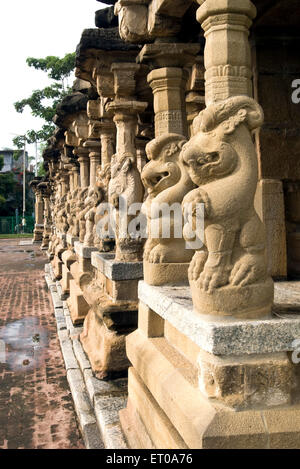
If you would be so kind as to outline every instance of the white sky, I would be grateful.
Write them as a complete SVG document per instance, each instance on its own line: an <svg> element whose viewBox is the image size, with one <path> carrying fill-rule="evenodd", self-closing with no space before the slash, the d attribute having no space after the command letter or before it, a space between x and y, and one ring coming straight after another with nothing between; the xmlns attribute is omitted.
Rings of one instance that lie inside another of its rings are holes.
<svg viewBox="0 0 300 469"><path fill-rule="evenodd" d="M1 63L0 86L0 102L1 106L0 123L0 149L13 146L12 142L13 134L23 134L31 128L38 130L43 121L38 118L32 117L28 107L21 115L15 111L13 103L29 96L34 89L42 88L50 83L46 73L27 66L26 61L27 56L41 58L51 55L63 56L67 53L74 51L80 40L83 29L95 27L94 21L95 11L108 6L95 0L9 0L2 3L0 19L0 51ZM30 146L29 151L30 155L34 156L34 146Z"/></svg>

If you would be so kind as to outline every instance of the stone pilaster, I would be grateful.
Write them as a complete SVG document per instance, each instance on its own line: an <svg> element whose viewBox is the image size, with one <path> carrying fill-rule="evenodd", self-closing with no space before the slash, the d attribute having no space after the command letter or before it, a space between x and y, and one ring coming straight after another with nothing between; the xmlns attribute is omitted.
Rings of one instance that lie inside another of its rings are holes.
<svg viewBox="0 0 300 469"><path fill-rule="evenodd" d="M111 163L111 178L109 186L109 202L113 204L117 210L116 237L116 260L128 262L141 260L142 254L142 241L137 239L133 239L128 232L128 225L133 217L128 216L127 213L123 213L123 219L127 220L125 230L121 227L120 204L125 202L126 206L126 211L133 203L141 203L143 199L143 189L139 172L137 168L137 160L135 140L138 128L138 114L144 112L148 105L148 102L140 102L135 99L136 78L136 74L139 69L139 65L128 63L116 63L111 66L114 76L115 100L107 105L107 109L113 113L117 130L116 141L116 153Z"/></svg>
<svg viewBox="0 0 300 469"><path fill-rule="evenodd" d="M188 136L187 119L185 105L185 94L188 77L188 73L185 68L193 65L196 55L201 47L197 44L157 43L145 45L139 55L139 62L149 65L152 70L148 76L148 82L153 92L154 100L155 126L155 136L158 137L164 134L171 133Z"/></svg>
<svg viewBox="0 0 300 469"><path fill-rule="evenodd" d="M256 8L250 0L245 0L241 3L234 0L197 0L201 5L197 12L197 19L201 24L205 32L206 43L205 48L205 93L207 106L214 102L226 99L233 96L239 96L243 95L252 97L252 88L251 55L248 37L251 24L256 15Z"/></svg>
<svg viewBox="0 0 300 469"><path fill-rule="evenodd" d="M35 221L34 236L33 238L34 242L39 242L42 240L44 224L44 207L42 194L40 190L36 189L35 190Z"/></svg>

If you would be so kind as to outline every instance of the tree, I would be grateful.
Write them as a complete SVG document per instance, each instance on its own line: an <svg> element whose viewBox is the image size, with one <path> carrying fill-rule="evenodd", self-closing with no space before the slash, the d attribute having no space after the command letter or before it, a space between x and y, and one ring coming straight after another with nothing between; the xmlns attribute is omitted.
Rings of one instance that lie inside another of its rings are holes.
<svg viewBox="0 0 300 469"><path fill-rule="evenodd" d="M46 173L43 162L39 162L38 165L38 167L37 176L42 177L43 177L47 174Z"/></svg>
<svg viewBox="0 0 300 469"><path fill-rule="evenodd" d="M50 85L41 90L34 90L29 97L15 103L14 106L17 112L22 113L27 105L30 109L33 116L41 118L46 122L39 131L32 130L28 130L25 136L27 143L44 142L53 134L55 127L52 120L56 112L56 106L66 95L70 93L71 89L68 83L68 79L75 67L75 53L70 53L61 58L54 56L49 56L39 59L31 57L27 58L26 62L30 67L47 72L48 76L52 81ZM24 144L24 136L16 136L13 141L17 148L22 148Z"/></svg>
<svg viewBox="0 0 300 469"><path fill-rule="evenodd" d="M22 207L23 193L22 182L23 174L21 173L8 172L0 174L0 216L11 216L15 213L15 209L18 208L21 213ZM29 188L29 183L34 177L32 173L26 172L26 192L27 196L26 201L26 212L31 215L34 203L32 191L30 187Z"/></svg>
<svg viewBox="0 0 300 469"><path fill-rule="evenodd" d="M1 171L4 165L4 159L3 155L0 155L0 171Z"/></svg>

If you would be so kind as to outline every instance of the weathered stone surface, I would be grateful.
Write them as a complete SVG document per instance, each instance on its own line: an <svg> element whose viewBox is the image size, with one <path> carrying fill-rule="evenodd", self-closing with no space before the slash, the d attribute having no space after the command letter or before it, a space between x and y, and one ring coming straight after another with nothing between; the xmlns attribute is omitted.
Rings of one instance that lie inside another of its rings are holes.
<svg viewBox="0 0 300 469"><path fill-rule="evenodd" d="M79 366L75 356L74 353L73 349L72 342L69 337L60 338L62 337L60 336L59 335L60 341L60 343L63 356L65 362L65 366L67 370L78 370Z"/></svg>
<svg viewBox="0 0 300 469"><path fill-rule="evenodd" d="M74 353L82 373L84 373L84 370L88 369L92 368L91 367L90 363L85 354L83 350L80 342L78 339L74 339L72 343L73 343L73 347Z"/></svg>
<svg viewBox="0 0 300 469"><path fill-rule="evenodd" d="M63 128L64 121L69 114L74 114L80 111L86 110L87 103L88 101L88 97L80 92L77 92L72 94L65 97L57 107L56 111L56 115L53 120L56 125Z"/></svg>
<svg viewBox="0 0 300 469"><path fill-rule="evenodd" d="M293 366L286 353L277 354L255 355L248 358L240 357L234 357L230 359L215 357L209 354L202 352L198 356L199 376L199 387L202 393L209 398L213 398L231 407L239 409L246 408L267 407L273 407L287 405L291 403L292 391L295 384L295 380L293 374Z"/></svg>
<svg viewBox="0 0 300 469"><path fill-rule="evenodd" d="M75 408L79 421L83 436L87 449L99 449L103 448L103 446L99 433L94 413L89 401L88 395L87 395L81 373L79 370L69 370L67 373L67 377L70 387L72 395L74 402Z"/></svg>
<svg viewBox="0 0 300 469"><path fill-rule="evenodd" d="M270 353L294 350L292 342L300 337L300 317L298 307L294 308L290 305L288 310L282 305L278 304L279 311L294 312L291 319L282 319L276 316L261 320L242 321L234 318L223 318L215 317L208 319L205 315L201 315L193 310L190 291L188 287L155 287L139 282L139 299L193 341L205 351L218 355L229 355ZM279 283L280 289L284 283Z"/></svg>
<svg viewBox="0 0 300 469"><path fill-rule="evenodd" d="M71 245L72 246L74 246L75 242L80 240L79 239L78 237L75 237L71 235L68 232L67 237L67 243Z"/></svg>
<svg viewBox="0 0 300 469"><path fill-rule="evenodd" d="M94 252L98 250L97 248L93 247L88 247L79 242L75 242L74 245L75 251L77 255L85 259L90 259L91 257L92 252Z"/></svg>
<svg viewBox="0 0 300 469"><path fill-rule="evenodd" d="M143 262L118 262L114 260L114 254L106 253L92 253L91 257L93 266L102 272L105 276L111 280L128 280L141 279L143 276Z"/></svg>
<svg viewBox="0 0 300 469"><path fill-rule="evenodd" d="M126 396L127 388L127 378L116 380L110 381L106 381L99 379L95 378L91 370L85 370L84 376L88 393L91 401L94 406L96 397L107 396L119 396L121 395Z"/></svg>
<svg viewBox="0 0 300 469"><path fill-rule="evenodd" d="M109 7L96 11L95 16L95 25L99 28L107 28L118 27L118 18L114 13L114 9L113 7Z"/></svg>
<svg viewBox="0 0 300 469"><path fill-rule="evenodd" d="M101 379L105 377L115 376L125 371L129 367L129 362L125 352L125 342L126 334L133 329L122 329L118 332L114 330L110 330L100 316L92 310L90 310L84 322L84 330L80 337L81 342L85 351L89 358L93 370L97 377Z"/></svg>

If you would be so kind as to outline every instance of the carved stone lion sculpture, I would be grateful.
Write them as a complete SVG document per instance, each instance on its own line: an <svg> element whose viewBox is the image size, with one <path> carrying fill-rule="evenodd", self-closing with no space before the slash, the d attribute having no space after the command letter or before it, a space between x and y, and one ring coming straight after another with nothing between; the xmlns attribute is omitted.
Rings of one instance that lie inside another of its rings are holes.
<svg viewBox="0 0 300 469"><path fill-rule="evenodd" d="M94 233L95 217L98 205L102 201L103 195L101 189L95 186L89 189L86 201L86 206L90 208L85 215L85 219L86 225L84 241L84 246L90 247L94 247Z"/></svg>
<svg viewBox="0 0 300 469"><path fill-rule="evenodd" d="M127 208L130 209L135 203L142 203L144 191L139 172L136 166L136 158L130 154L125 154L121 156L113 155L111 163L111 178L109 184L108 199L110 204L116 208L116 230L115 234L116 242L116 254L115 259L122 262L132 262L141 260L143 245L142 240L133 238L128 232L122 234L120 218L121 214L120 205L121 200L126 206L126 212L122 215L127 217L127 227L133 218L128 213Z"/></svg>
<svg viewBox="0 0 300 469"><path fill-rule="evenodd" d="M182 236L182 224L181 203L185 195L195 187L180 157L181 150L186 141L186 137L176 134L165 134L151 141L146 148L147 155L150 160L142 170L142 180L145 187L148 191L148 195L143 207L143 211L147 217L147 223L148 239L145 246L144 257L144 273L146 282L153 285L161 285L165 283L176 283L187 279L187 269L194 252L189 249L185 249L185 241ZM172 213L172 204L178 204L179 214ZM176 224L179 225L180 237L175 237ZM166 227L170 227L169 232L163 233ZM155 233L152 227L156 226Z"/></svg>
<svg viewBox="0 0 300 469"><path fill-rule="evenodd" d="M90 201L87 197L88 193L88 189L87 187L85 188L79 192L77 200L77 207L76 220L78 221L79 225L79 240L82 244L83 243L86 232L86 223L85 216L88 211L90 208Z"/></svg>
<svg viewBox="0 0 300 469"><path fill-rule="evenodd" d="M106 164L104 168L99 168L97 172L96 181L96 185L99 191L99 198L101 196L95 215L94 226L93 230L94 236L94 246L98 248L100 252L106 252L114 250L114 239L109 238L103 233L101 231L101 222L107 213L107 211L105 215L99 210L101 202L108 202L108 191L109 183L111 176L111 171L110 164ZM109 230L107 225L103 228L105 228L105 233Z"/></svg>
<svg viewBox="0 0 300 469"><path fill-rule="evenodd" d="M212 105L200 113L194 122L195 135L184 147L182 151L183 160L192 180L198 187L185 196L183 204L192 204L195 213L196 204L204 204L204 247L195 253L189 269L189 277L194 305L199 312L220 315L230 315L248 317L257 317L269 314L273 299L273 282L267 275L265 252L265 236L264 227L254 208L254 198L258 180L257 158L251 133L263 123L263 113L259 105L251 98L237 96ZM190 238L190 227L185 226L184 232L186 239Z"/></svg>

